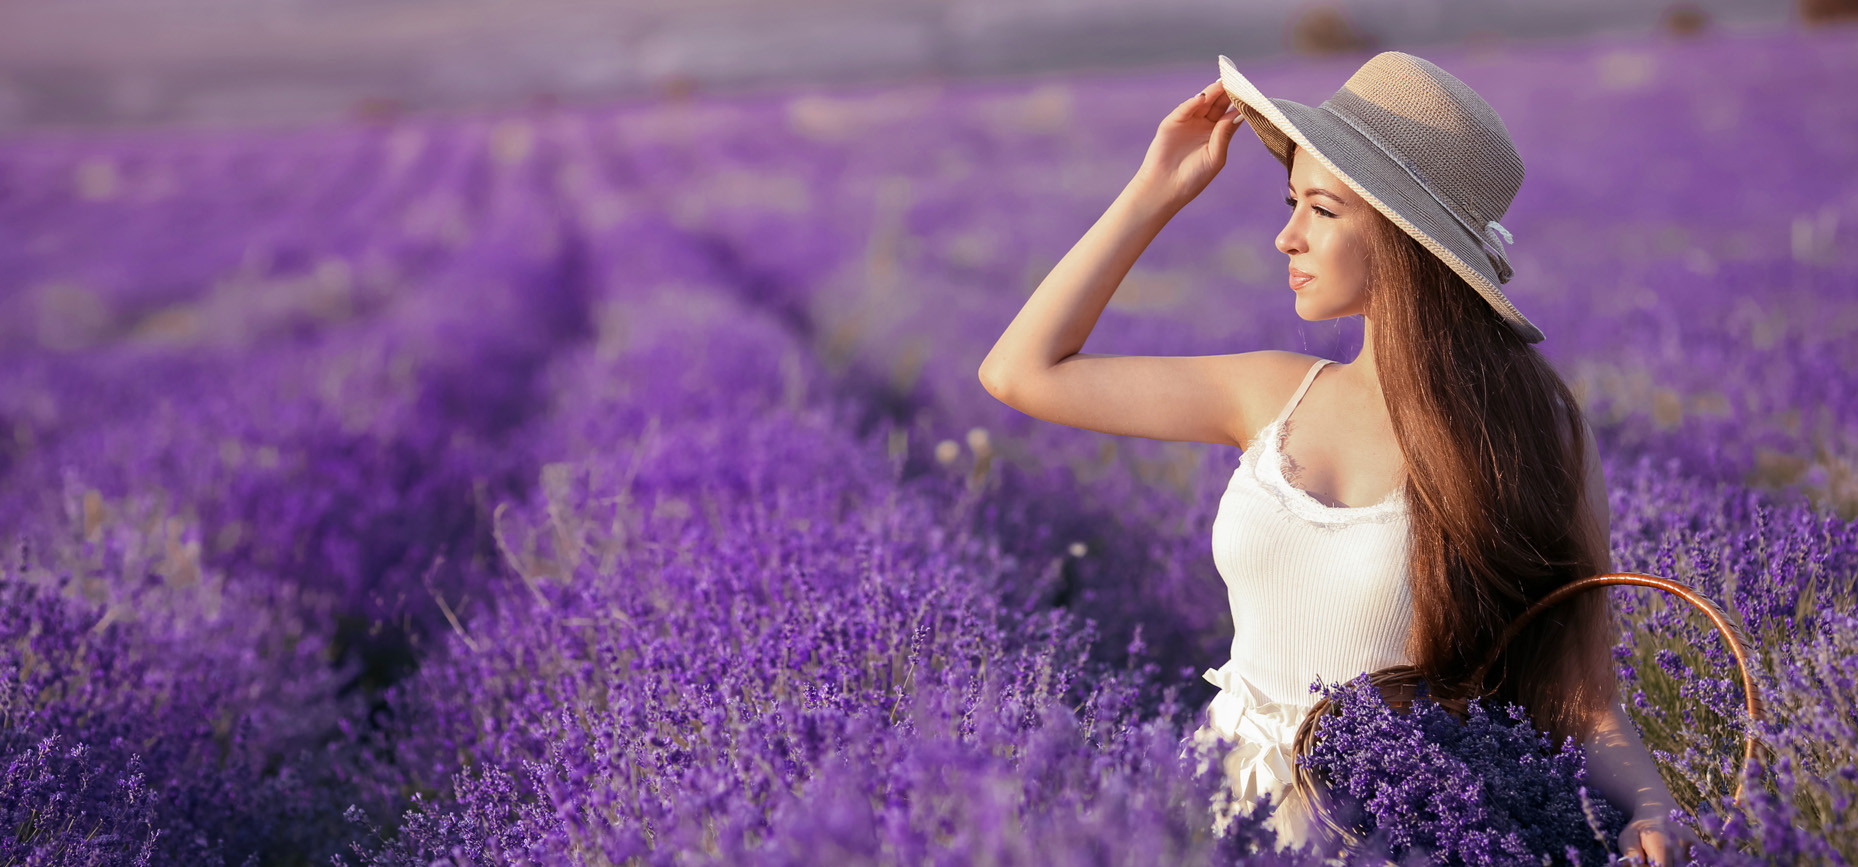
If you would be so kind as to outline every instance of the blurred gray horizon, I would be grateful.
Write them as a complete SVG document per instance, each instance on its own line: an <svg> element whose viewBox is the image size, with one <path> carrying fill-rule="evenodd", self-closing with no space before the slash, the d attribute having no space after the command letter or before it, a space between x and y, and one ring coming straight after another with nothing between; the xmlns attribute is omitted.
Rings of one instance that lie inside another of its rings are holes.
<svg viewBox="0 0 1858 867"><path fill-rule="evenodd" d="M291 124L644 96L1154 67L1204 62L1221 53L1248 60L1276 55L1418 48L1438 44L1786 27L1799 18L1794 4L1760 0L1699 0L1675 3L1608 0L1357 0L1321 4L1292 0L1255 0L1242 6L1216 0L946 0L634 0L625 4L592 0L152 0L0 0L0 134L50 129Z"/></svg>

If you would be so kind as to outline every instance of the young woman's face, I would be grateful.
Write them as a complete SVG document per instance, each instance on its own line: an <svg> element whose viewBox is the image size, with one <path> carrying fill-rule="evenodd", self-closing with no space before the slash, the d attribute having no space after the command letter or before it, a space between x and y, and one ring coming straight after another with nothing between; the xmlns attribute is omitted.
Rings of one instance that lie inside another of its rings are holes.
<svg viewBox="0 0 1858 867"><path fill-rule="evenodd" d="M1368 241L1371 221L1378 213L1334 174L1299 148L1294 154L1285 201L1291 210L1288 221L1276 239L1276 248L1289 256L1289 284L1296 293L1296 311L1304 321L1318 321L1367 312Z"/></svg>

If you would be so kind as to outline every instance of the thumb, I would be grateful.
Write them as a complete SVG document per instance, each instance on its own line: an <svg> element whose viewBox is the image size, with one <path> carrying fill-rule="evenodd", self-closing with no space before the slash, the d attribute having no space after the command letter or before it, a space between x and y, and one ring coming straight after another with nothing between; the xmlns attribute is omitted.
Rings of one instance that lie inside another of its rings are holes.
<svg viewBox="0 0 1858 867"><path fill-rule="evenodd" d="M1219 136L1222 149L1227 146L1244 120L1243 114L1235 110L1227 113L1216 127L1215 133Z"/></svg>
<svg viewBox="0 0 1858 867"><path fill-rule="evenodd" d="M1619 856L1623 859L1638 858L1643 858L1643 852L1640 842L1640 834L1638 828L1628 825L1620 834L1616 841Z"/></svg>

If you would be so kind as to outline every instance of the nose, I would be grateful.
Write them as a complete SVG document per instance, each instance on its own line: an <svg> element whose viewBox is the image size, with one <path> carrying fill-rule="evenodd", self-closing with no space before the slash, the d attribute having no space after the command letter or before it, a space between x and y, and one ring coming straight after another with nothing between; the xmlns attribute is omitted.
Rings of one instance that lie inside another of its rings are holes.
<svg viewBox="0 0 1858 867"><path fill-rule="evenodd" d="M1294 211L1285 226L1278 234L1275 240L1275 246L1280 252L1291 255L1307 251L1307 244L1304 235L1300 211Z"/></svg>

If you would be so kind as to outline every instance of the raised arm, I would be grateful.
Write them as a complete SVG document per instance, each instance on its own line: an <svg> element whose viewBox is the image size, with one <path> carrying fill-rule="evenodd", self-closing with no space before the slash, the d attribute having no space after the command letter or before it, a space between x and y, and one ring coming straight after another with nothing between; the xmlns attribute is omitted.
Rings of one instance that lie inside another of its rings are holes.
<svg viewBox="0 0 1858 867"><path fill-rule="evenodd" d="M1102 216L1047 275L984 359L978 376L991 395L1022 412L1052 422L1104 432L1170 440L1202 441L1240 445L1262 423L1254 416L1288 396L1288 387L1308 366L1308 359L1291 353L1262 352L1200 357L1124 356L1080 352L1104 308L1139 256L1173 215L1200 193L1223 166L1240 118L1217 81L1176 108L1161 123L1140 169Z"/></svg>

